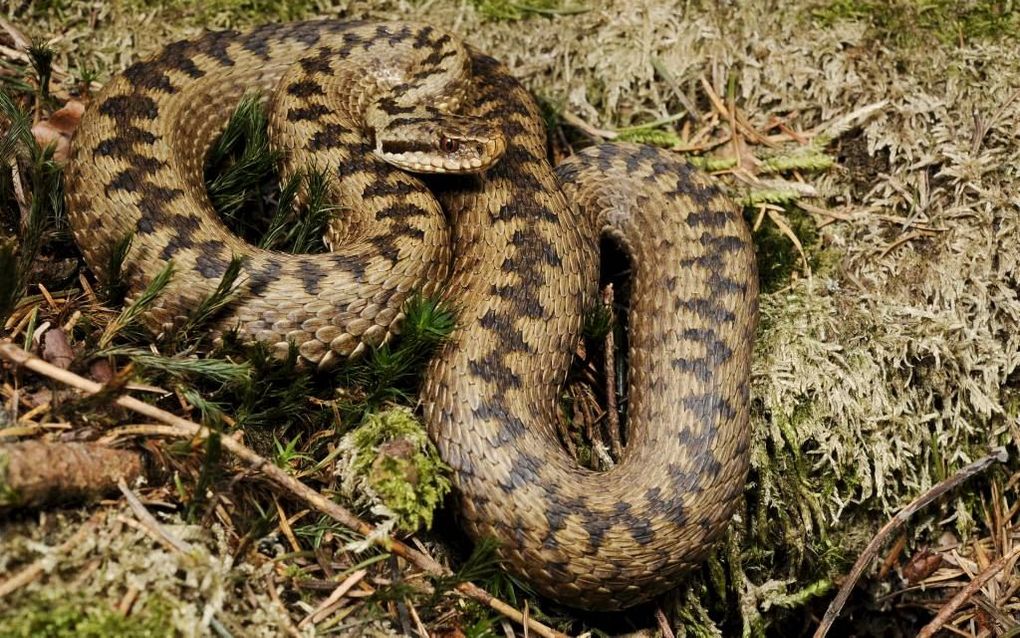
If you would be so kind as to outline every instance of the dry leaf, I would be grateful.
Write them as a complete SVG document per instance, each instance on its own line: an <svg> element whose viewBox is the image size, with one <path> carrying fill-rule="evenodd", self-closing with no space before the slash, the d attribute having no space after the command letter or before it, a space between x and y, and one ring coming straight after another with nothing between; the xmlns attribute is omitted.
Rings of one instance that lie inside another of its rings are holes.
<svg viewBox="0 0 1020 638"><path fill-rule="evenodd" d="M943 559L941 554L931 552L928 548L920 550L913 555L902 571L904 578L910 583L916 583L926 578L932 574L942 565Z"/></svg>
<svg viewBox="0 0 1020 638"><path fill-rule="evenodd" d="M49 118L39 122L32 127L32 132L38 144L45 147L55 143L54 159L58 162L65 162L68 156L70 140L79 122L84 111L84 104L76 100L70 100L60 109L51 114Z"/></svg>
<svg viewBox="0 0 1020 638"><path fill-rule="evenodd" d="M66 370L74 359L74 353L68 342L67 338L63 331L59 329L51 329L46 332L43 339L42 358L51 364Z"/></svg>
<svg viewBox="0 0 1020 638"><path fill-rule="evenodd" d="M90 376L96 381L104 385L114 378L114 372L111 365L107 359L97 359L90 364Z"/></svg>

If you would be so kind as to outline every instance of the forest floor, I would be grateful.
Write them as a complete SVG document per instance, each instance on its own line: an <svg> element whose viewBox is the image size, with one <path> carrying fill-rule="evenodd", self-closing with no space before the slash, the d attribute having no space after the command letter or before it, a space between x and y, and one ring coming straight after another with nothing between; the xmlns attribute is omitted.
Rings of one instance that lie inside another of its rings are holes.
<svg viewBox="0 0 1020 638"><path fill-rule="evenodd" d="M1 10L0 83L34 121L89 93L130 63L206 28L234 28L316 16L421 20L440 25L508 64L546 109L557 155L603 139L628 139L668 146L709 172L741 203L754 233L763 291L752 382L752 468L741 505L725 537L701 570L657 603L619 614L579 614L534 597L490 568L483 551L469 556L448 511L407 542L458 573L435 579L383 546L355 552L360 535L237 459L233 429L243 423L249 448L325 493L339 492L337 438L361 420L404 419L398 394L377 397L360 386L357 405L325 381L257 359L218 358L196 366L188 348L155 350L80 261L55 202L44 203L60 171L40 157L0 180L0 253L8 236L18 237L8 267L28 250L26 215L34 196L46 218L0 335L45 358L47 346L68 354L62 368L116 387L84 399L62 381L5 363L0 372L0 494L3 498L4 446L28 440L95 440L119 425L152 423L112 404L125 386L173 413L224 431L218 439L119 438L159 468L133 505L119 492L79 509L15 510L0 521L0 635L162 635L168 625L181 635L383 635L426 631L445 636L524 633L457 585L468 578L544 624L573 635L634 632L700 636L809 636L864 548L894 514L974 461L1004 448L1008 457L919 511L884 538L831 635L913 635L942 610L954 636L1000 636L1020 629L1020 576L1015 568L1020 536L1020 131L1020 10L1011 3L943 0L740 2L434 0L390 2L315 0L119 0L10 0ZM39 86L18 34L54 51L51 94L35 108ZM355 498L341 503L370 519L370 505ZM1 146L5 166L13 165L9 147Z"/></svg>

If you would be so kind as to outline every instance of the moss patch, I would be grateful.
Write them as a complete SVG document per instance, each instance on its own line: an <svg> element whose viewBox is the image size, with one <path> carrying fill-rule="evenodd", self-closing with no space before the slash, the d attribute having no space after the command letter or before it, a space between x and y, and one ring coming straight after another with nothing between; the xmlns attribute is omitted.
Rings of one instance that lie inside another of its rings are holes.
<svg viewBox="0 0 1020 638"><path fill-rule="evenodd" d="M126 616L110 608L106 600L79 595L73 595L69 598L66 592L47 591L19 597L11 607L11 613L0 615L0 635L12 638L30 638L40 636L51 638L106 638L114 635L120 638L157 638L170 635L180 635L168 629L169 623L168 605L166 601L154 599L144 606L136 606L130 616Z"/></svg>
<svg viewBox="0 0 1020 638"><path fill-rule="evenodd" d="M977 0L963 1L947 0L837 0L810 9L811 16L823 26L831 26L841 20L861 21L869 25L874 38L899 46L916 44L925 37L933 36L946 45L969 43L981 39L1013 36L1020 31L1020 13L1009 2Z"/></svg>
<svg viewBox="0 0 1020 638"><path fill-rule="evenodd" d="M366 415L361 424L346 436L340 447L350 455L347 462L337 469L343 477L348 494L358 500L368 499L381 505L394 516L398 528L406 532L431 527L434 511L450 491L449 467L440 460L435 447L428 437L422 425L410 410L402 407L395 407Z"/></svg>

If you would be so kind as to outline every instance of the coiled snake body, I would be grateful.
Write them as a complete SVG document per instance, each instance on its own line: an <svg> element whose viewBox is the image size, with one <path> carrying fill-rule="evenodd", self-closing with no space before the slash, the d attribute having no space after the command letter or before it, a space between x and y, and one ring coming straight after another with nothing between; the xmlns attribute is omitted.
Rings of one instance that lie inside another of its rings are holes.
<svg viewBox="0 0 1020 638"><path fill-rule="evenodd" d="M146 319L157 330L173 324L215 289L232 255L245 256L240 295L220 324L284 350L292 340L305 360L324 368L399 331L401 305L414 290L441 291L458 309L458 329L429 366L421 395L430 434L453 471L464 523L473 537L494 537L506 568L531 583L539 592L570 605L603 610L631 606L674 586L680 573L699 563L730 518L748 470L748 382L758 288L749 234L737 209L703 177L664 151L621 143L587 148L554 171L546 159L544 125L534 101L503 66L432 27L406 23L365 24L319 21L267 26L245 33L212 33L172 45L111 81L87 112L76 134L66 180L72 229L91 269L103 273L115 243L134 234L123 272L135 296L170 259L177 273ZM295 256L253 248L230 233L214 214L202 183L203 160L242 94L252 90L274 94L270 128L287 153L284 172L309 161L340 175L334 192L342 219L329 234L334 253ZM598 233L608 233L627 249L633 277L629 327L629 432L624 458L607 473L580 469L557 441L558 394L570 362L584 313L598 287ZM441 206L416 178L392 164L416 171L472 173L446 180L436 188Z"/></svg>

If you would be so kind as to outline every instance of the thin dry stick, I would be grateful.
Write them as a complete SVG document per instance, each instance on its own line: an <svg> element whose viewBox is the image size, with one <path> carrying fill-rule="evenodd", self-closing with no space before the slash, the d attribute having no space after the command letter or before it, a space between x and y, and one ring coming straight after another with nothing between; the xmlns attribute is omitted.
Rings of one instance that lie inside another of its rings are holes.
<svg viewBox="0 0 1020 638"><path fill-rule="evenodd" d="M571 126L578 129L590 137L596 140L603 139L613 139L618 136L617 132L605 129L601 129L593 125L576 115L568 111L564 111L561 115L564 122Z"/></svg>
<svg viewBox="0 0 1020 638"><path fill-rule="evenodd" d="M326 618L332 610L333 605L339 602L347 593L352 588L367 575L367 570L361 569L351 574L327 597L310 613L301 621L297 624L299 629L307 625L308 623L317 624Z"/></svg>
<svg viewBox="0 0 1020 638"><path fill-rule="evenodd" d="M936 617L918 633L917 638L930 638L949 621L954 613L992 578L1020 556L1020 545L1011 552L1002 556L977 575L967 586L962 589L944 606L940 610Z"/></svg>
<svg viewBox="0 0 1020 638"><path fill-rule="evenodd" d="M144 505L138 497L121 478L118 482L118 487L124 496L139 522L155 536L182 554L189 554L193 549L190 544L168 532L164 526L160 524Z"/></svg>
<svg viewBox="0 0 1020 638"><path fill-rule="evenodd" d="M790 239L797 249L802 261L804 271L809 282L812 278L812 273L802 245L799 239L792 229L787 223L781 213L776 211L771 205L766 205L765 208L767 216L780 230L784 235Z"/></svg>
<svg viewBox="0 0 1020 638"><path fill-rule="evenodd" d="M374 528L338 504L326 498L242 444L230 437L221 437L221 444L225 449L276 485L290 492L310 506L364 536L369 536ZM132 433L206 439L212 432L205 427L129 396L119 396L112 401L122 407L167 424L167 426L131 426L119 429L119 433ZM0 342L0 357L14 364L91 394L99 393L105 386L48 363L9 342ZM457 591L520 624L524 624L542 638L565 638L565 635L531 618L527 618L518 610L470 582L465 582L454 586ZM430 574L440 576L450 575L450 571L429 556L415 550L398 540L390 538L386 543L389 550Z"/></svg>
<svg viewBox="0 0 1020 638"><path fill-rule="evenodd" d="M270 576L265 579L266 588L272 601L280 610L280 618L283 624L283 628L291 638L300 638L301 634L292 620L276 589L276 581Z"/></svg>
<svg viewBox="0 0 1020 638"><path fill-rule="evenodd" d="M929 232L918 230L903 235L886 247L879 255L880 258L884 257L900 246L913 240L929 236Z"/></svg>
<svg viewBox="0 0 1020 638"><path fill-rule="evenodd" d="M118 483L118 487L124 496L137 519L137 523L142 530L181 554L186 555L192 554L193 548L189 543L175 536L164 526L158 522L124 480L120 479ZM219 621L214 617L209 617L208 623L217 635L229 635ZM133 523L132 519L124 518L124 522Z"/></svg>
<svg viewBox="0 0 1020 638"><path fill-rule="evenodd" d="M875 557L886 540L895 533L918 511L958 486L968 479L983 471L997 462L1004 463L1009 459L1005 448L999 448L991 454L962 468L954 475L934 486L898 512L876 535L868 545L855 563L846 580L824 614L823 618L812 638L824 638L842 609L864 571Z"/></svg>
<svg viewBox="0 0 1020 638"><path fill-rule="evenodd" d="M663 637L664 638L675 638L675 635L670 626L667 618L661 608L657 606L655 612L655 617Z"/></svg>

